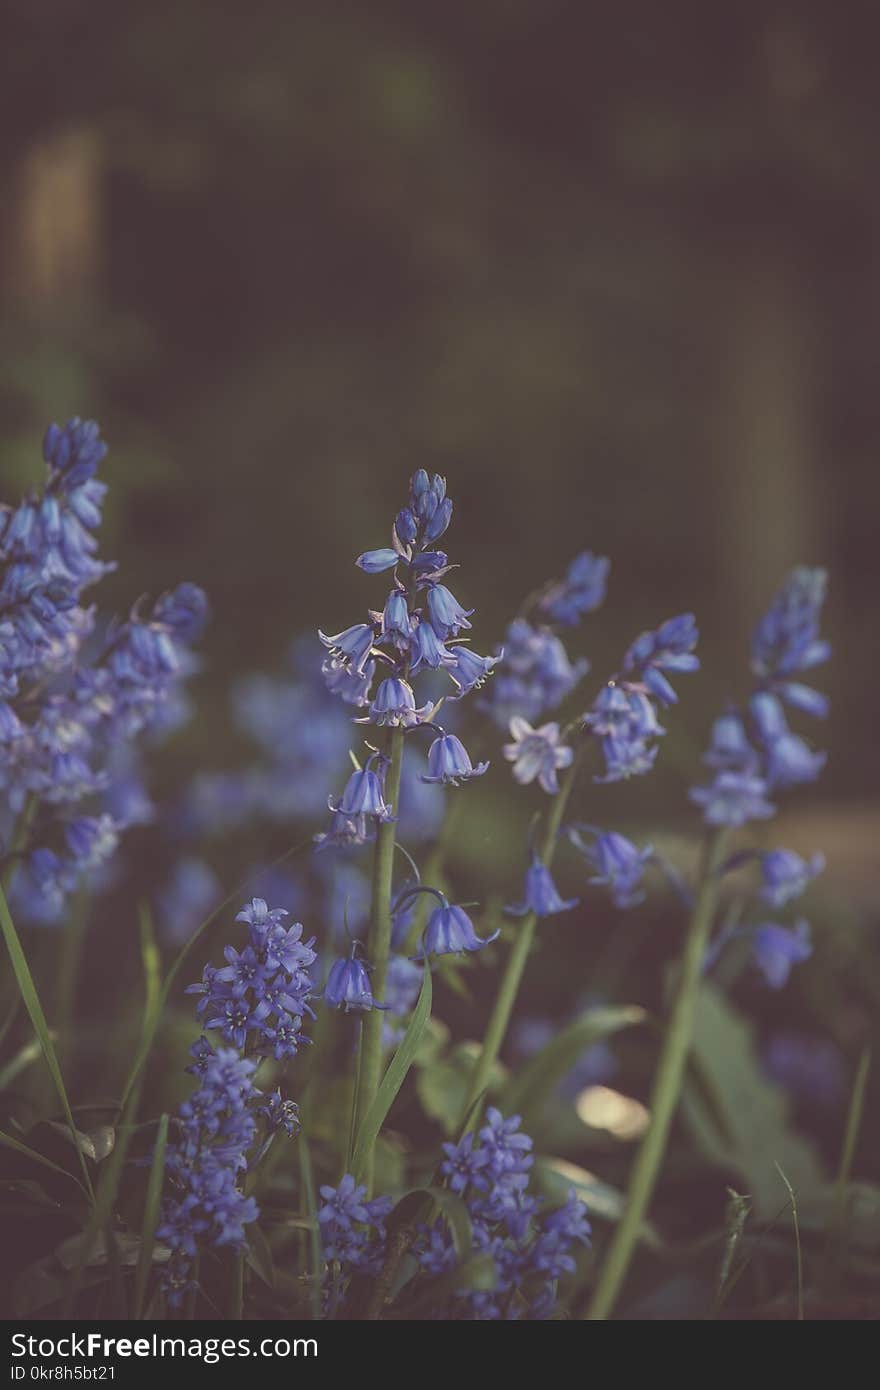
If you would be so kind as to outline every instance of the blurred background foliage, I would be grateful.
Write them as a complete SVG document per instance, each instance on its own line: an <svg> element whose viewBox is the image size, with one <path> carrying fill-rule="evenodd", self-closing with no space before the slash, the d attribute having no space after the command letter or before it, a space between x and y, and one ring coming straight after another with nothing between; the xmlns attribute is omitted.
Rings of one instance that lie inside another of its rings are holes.
<svg viewBox="0 0 880 1390"><path fill-rule="evenodd" d="M487 0L475 6L377 0L362 5L256 0L246 6L181 0L122 5L105 0L4 0L0 97L0 465L4 498L13 499L40 475L39 440L47 420L96 416L111 446L104 553L120 561L101 598L124 612L137 597L187 577L206 586L215 612L195 693L198 715L165 752L168 781L243 758L228 713L233 679L252 668L279 669L295 633L343 628L380 595L350 563L362 548L381 545L415 466L445 472L458 509L449 549L462 568L455 592L478 609L476 649L491 650L522 598L586 546L612 558L610 600L587 630L593 684L614 668L634 633L686 607L696 610L705 670L686 692L663 751L664 771L633 788L603 790L605 820L676 835L695 829L684 794L718 702L745 685L749 628L788 568L801 561L831 569L829 770L772 833L799 850L826 849L823 943L789 995L769 1001L778 1020L828 1031L852 1057L880 995L876 945L879 742L874 738L880 422L877 364L880 98L876 78L876 8L866 0L709 6L690 0L595 5L562 0ZM461 871L477 894L482 874L512 892L507 773L497 765L473 795ZM645 976L629 993L656 1004L657 934L666 907L648 908L627 950ZM551 925L530 988L546 1007L563 1009L557 964L573 924ZM840 1134L840 1111L813 1123L831 1155ZM600 941L621 929L611 910L593 906Z"/></svg>

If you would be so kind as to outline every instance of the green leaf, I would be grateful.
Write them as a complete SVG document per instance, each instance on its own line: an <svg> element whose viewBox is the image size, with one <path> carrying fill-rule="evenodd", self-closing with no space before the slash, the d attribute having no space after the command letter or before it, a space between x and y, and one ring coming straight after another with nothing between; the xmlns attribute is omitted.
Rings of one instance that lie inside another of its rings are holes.
<svg viewBox="0 0 880 1390"><path fill-rule="evenodd" d="M95 1234L87 1232L67 1238L54 1250L55 1258L66 1272L108 1265L112 1259L118 1259L120 1265L135 1266L140 1258L141 1237L132 1233L113 1231L112 1238L115 1249L111 1252L105 1230Z"/></svg>
<svg viewBox="0 0 880 1390"><path fill-rule="evenodd" d="M753 1200L756 1215L764 1220L774 1217L780 1207L780 1181L776 1165L781 1166L798 1194L809 1194L820 1182L820 1169L812 1145L788 1127L790 1104L784 1091L766 1079L757 1060L751 1027L713 987L704 984L697 995L690 1074L682 1091L682 1116L703 1153L722 1171L736 1174Z"/></svg>
<svg viewBox="0 0 880 1390"><path fill-rule="evenodd" d="M132 1317L137 1321L142 1317L145 1293L154 1255L155 1234L158 1223L162 1197L169 1118L167 1114L162 1114L158 1126L150 1173L145 1199L141 1238L141 1245L134 1286Z"/></svg>
<svg viewBox="0 0 880 1390"><path fill-rule="evenodd" d="M7 1089L17 1076L41 1056L42 1051L39 1039L33 1039L24 1044L18 1051L0 1070L0 1091ZM53 1031L52 1036L53 1042L56 1036Z"/></svg>
<svg viewBox="0 0 880 1390"><path fill-rule="evenodd" d="M431 1009L432 997L431 969L426 967L419 996L405 1034L393 1056L383 1077L375 1097L359 1127L353 1150L352 1169L356 1179L360 1181L364 1164L415 1057Z"/></svg>
<svg viewBox="0 0 880 1390"><path fill-rule="evenodd" d="M479 1045L467 1042L457 1045L447 1057L437 1059L422 1065L420 1056L416 1088L425 1113L440 1124L447 1135L457 1134L461 1127L461 1117L469 1094L471 1081L479 1056ZM499 1063L493 1067L489 1081L490 1090L501 1083L506 1074Z"/></svg>
<svg viewBox="0 0 880 1390"><path fill-rule="evenodd" d="M77 1132L52 1038L21 943L9 910L4 891L0 885L0 926L5 940L20 993L41 1046L46 1063L56 1090L75 1145ZM85 1187L92 1201L94 1197L91 1181L83 1152L78 1148L79 1159Z"/></svg>
<svg viewBox="0 0 880 1390"><path fill-rule="evenodd" d="M44 1155L4 1132L0 1131L0 1146L5 1147L55 1173L75 1182L83 1192L84 1196L89 1196L76 1175L48 1159Z"/></svg>
<svg viewBox="0 0 880 1390"><path fill-rule="evenodd" d="M588 1010L564 1028L510 1081L498 1104L505 1114L520 1113L526 1122L540 1109L546 1097L552 1094L559 1082L579 1059L585 1050L622 1029L644 1022L647 1016L646 1011L638 1006L610 1006Z"/></svg>
<svg viewBox="0 0 880 1390"><path fill-rule="evenodd" d="M473 1246L472 1225L468 1209L461 1197L445 1188L436 1186L424 1186L410 1189L403 1194L388 1218L387 1225L389 1232L393 1232L401 1226L418 1219L422 1208L438 1207L449 1225L454 1248L460 1263L470 1258Z"/></svg>

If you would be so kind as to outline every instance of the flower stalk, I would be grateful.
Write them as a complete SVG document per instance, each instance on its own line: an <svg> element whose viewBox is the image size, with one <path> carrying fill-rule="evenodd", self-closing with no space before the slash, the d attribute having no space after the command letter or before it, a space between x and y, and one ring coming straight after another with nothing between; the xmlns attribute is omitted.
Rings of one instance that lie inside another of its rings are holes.
<svg viewBox="0 0 880 1390"><path fill-rule="evenodd" d="M686 940L678 984L649 1103L650 1121L632 1171L624 1214L612 1238L586 1318L601 1321L610 1317L627 1274L663 1160L670 1128L676 1109L692 1038L695 1007L703 962L717 906L720 881L719 872L727 852L729 829L719 829L710 834L705 843L698 888Z"/></svg>
<svg viewBox="0 0 880 1390"><path fill-rule="evenodd" d="M372 996L379 1000L383 999L390 955L392 926L391 910L396 832L396 820L389 820L378 824L374 854L370 918L367 951L372 967ZM369 1109L380 1085L382 1072L382 1011L375 1009L367 1011L363 1024L355 1112L355 1129ZM404 729L398 727L391 730L389 740L389 763L386 781L386 798L396 813L398 807L403 757ZM375 1164L375 1142L370 1145L365 1159L364 1178L368 1194L372 1196Z"/></svg>
<svg viewBox="0 0 880 1390"><path fill-rule="evenodd" d="M484 1094L503 1045L534 938L538 918L534 912L529 912L522 919L510 952L470 1085L461 1120L468 1130L477 1129L481 1119ZM583 743L559 781L559 790L551 803L539 849L540 859L547 867L551 866L560 829L584 752Z"/></svg>

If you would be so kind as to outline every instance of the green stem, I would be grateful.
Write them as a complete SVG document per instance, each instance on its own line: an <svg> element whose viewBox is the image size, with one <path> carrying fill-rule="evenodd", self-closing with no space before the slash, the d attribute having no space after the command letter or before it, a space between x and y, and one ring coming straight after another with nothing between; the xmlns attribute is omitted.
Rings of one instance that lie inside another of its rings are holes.
<svg viewBox="0 0 880 1390"><path fill-rule="evenodd" d="M482 1100L502 1047L535 935L537 917L530 912L521 921L509 955L468 1093L461 1120L471 1130L478 1126L482 1108ZM575 755L572 763L561 780L559 789L550 806L544 831L538 852L543 863L548 867L552 864L558 835L583 754L583 745Z"/></svg>
<svg viewBox="0 0 880 1390"><path fill-rule="evenodd" d="M671 1124L676 1108L692 1037L695 1007L702 965L716 909L719 890L719 869L726 852L728 832L723 829L712 832L705 843L698 891L689 925L679 981L650 1098L650 1122L633 1167L624 1214L613 1236L587 1316L590 1320L604 1320L610 1316L630 1265L661 1165Z"/></svg>
<svg viewBox="0 0 880 1390"><path fill-rule="evenodd" d="M373 866L372 897L367 951L372 970L370 988L374 998L383 999L387 975L391 940L391 900L393 880L396 820L378 824ZM356 1112L359 1119L367 1114L379 1088L382 1069L382 1011L373 1009L366 1013L363 1027ZM403 750L404 730L398 726L390 732L390 762L385 784L385 801L391 805L393 814L398 814ZM375 1144L371 1144L365 1161L364 1174L368 1195L372 1195L374 1174Z"/></svg>

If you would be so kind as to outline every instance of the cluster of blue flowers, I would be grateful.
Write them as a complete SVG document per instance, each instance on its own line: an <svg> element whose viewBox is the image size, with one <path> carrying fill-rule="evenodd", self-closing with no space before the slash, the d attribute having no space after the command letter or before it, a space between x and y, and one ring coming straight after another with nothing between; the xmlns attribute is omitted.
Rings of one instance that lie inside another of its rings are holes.
<svg viewBox="0 0 880 1390"><path fill-rule="evenodd" d="M708 825L741 828L749 822L773 817L777 807L769 800L772 792L815 780L825 764L826 754L813 751L804 739L789 729L784 706L818 717L828 715L828 701L826 696L793 678L827 661L831 646L820 636L819 625L828 582L825 570L799 566L788 577L753 633L751 668L757 684L744 712L731 706L715 723L705 761L715 774L711 784L692 789L691 795ZM812 955L809 923L798 918L791 927L771 919L729 935L750 934L754 962L770 987L778 990L787 982L792 967ZM825 864L818 853L807 860L787 849L778 849L761 856L761 901L776 910L800 895ZM725 941L717 941L710 954L714 961Z"/></svg>
<svg viewBox="0 0 880 1390"><path fill-rule="evenodd" d="M533 1320L550 1318L557 1303L557 1281L575 1272L575 1248L589 1243L590 1231L585 1205L571 1193L564 1207L543 1214L540 1199L529 1193L532 1140L521 1132L519 1116L505 1118L493 1107L478 1134L469 1133L460 1143L444 1143L440 1172L447 1188L463 1200L470 1216L474 1253L489 1257L495 1275L491 1289L462 1287L438 1302L431 1312L436 1319ZM352 1274L374 1274L381 1268L385 1251L386 1223L392 1204L386 1197L366 1203L364 1190L348 1174L337 1187L322 1187L318 1217L327 1269L326 1284L339 1305ZM450 1226L442 1215L429 1226L420 1226L412 1249L421 1275L429 1280L453 1271L458 1260Z"/></svg>
<svg viewBox="0 0 880 1390"><path fill-rule="evenodd" d="M258 1218L256 1200L244 1195L242 1178L256 1166L277 1131L292 1135L298 1126L297 1106L278 1090L266 1096L253 1082L262 1057L270 1056L281 1062L293 1056L306 1040L301 1030L314 986L308 968L316 958L310 942L303 943L301 924L286 925L287 912L254 897L235 918L249 927L248 940L241 952L227 945L225 967L205 966L202 981L186 992L202 995L197 1011L205 1032L190 1050L195 1062L187 1069L198 1078L198 1087L181 1107L165 1166L172 1191L165 1196L158 1236L172 1251L164 1272L163 1287L170 1306L179 1308L188 1290L194 1287L193 1266L201 1250L228 1247L239 1250L246 1246L244 1227ZM226 1045L215 1050L205 1033L218 1028Z"/></svg>
<svg viewBox="0 0 880 1390"><path fill-rule="evenodd" d="M667 620L657 630L642 633L625 654L622 674L607 683L584 718L584 727L600 740L606 771L597 781L613 782L650 772L659 750L656 741L665 731L659 722L656 705L667 707L676 704L678 697L669 679L669 674L690 673L699 669L699 660L694 651L699 634L692 614L682 614Z"/></svg>
<svg viewBox="0 0 880 1390"><path fill-rule="evenodd" d="M204 593L188 583L160 597L149 610L138 604L128 620L99 632L94 608L83 606L84 592L113 567L97 559L97 539L106 487L95 475L107 451L95 423L74 418L63 428L51 425L42 445L48 473L43 490L0 512L0 781L6 806L0 829L7 846L26 807L40 804L25 843L16 845L20 868L15 885L16 908L26 919L49 920L59 915L66 897L84 873L94 872L113 853L119 832L132 822L121 799L114 796L120 752L137 733L158 728L175 704L181 680L194 669L189 647L201 632L208 611ZM71 815L86 800L96 809Z"/></svg>
<svg viewBox="0 0 880 1390"><path fill-rule="evenodd" d="M507 730L515 716L532 724L546 713L556 709L577 685L589 669L589 663L584 657L572 662L555 627L572 628L604 602L609 566L609 560L584 551L571 562L565 579L551 583L536 600L534 620L519 615L509 626L499 658L501 665L484 706L498 725Z"/></svg>
<svg viewBox="0 0 880 1390"><path fill-rule="evenodd" d="M285 924L289 913L281 908L269 909L264 899L255 898L238 913L236 920L249 926L248 942L240 952L230 945L224 949L225 967L204 966L202 981L189 987L186 992L201 995L197 1011L205 1030L220 1029L224 1041L237 1048L281 1061L294 1056L305 1040L302 1031L305 1016L315 1017L309 1002L315 986L308 969L315 962L314 940L302 941L302 924Z"/></svg>
<svg viewBox="0 0 880 1390"><path fill-rule="evenodd" d="M788 727L785 706L822 718L828 713L827 697L792 678L828 660L830 645L819 636L819 623L827 586L827 576L823 569L803 567L793 570L754 632L752 647L752 670L757 683L745 712L731 707L715 722L705 762L715 773L711 785L693 789L691 794L708 824L739 827L752 820L769 818L776 810L769 797L773 791L815 780L825 764L825 754L816 752Z"/></svg>
<svg viewBox="0 0 880 1390"><path fill-rule="evenodd" d="M357 624L332 636L319 634L328 653L322 668L327 687L345 701L368 711L359 722L410 731L427 726L435 735L428 750L428 766L422 781L455 786L486 773L487 763L474 764L460 739L435 722L438 706L430 701L419 706L411 681L419 672L444 671L451 679L455 692L446 698L457 700L482 684L491 672L498 658L477 656L460 633L471 628L472 610L465 610L443 581L452 567L445 552L434 548L449 526L453 510L444 479L419 469L411 479L409 504L398 513L392 529L392 547L362 553L356 563L369 575L393 570L392 585L382 612L369 613L369 622ZM397 811L385 802L386 757L373 751L365 767L354 772L338 801L329 801L335 818L323 843L362 844L373 836L377 824L394 817Z"/></svg>

